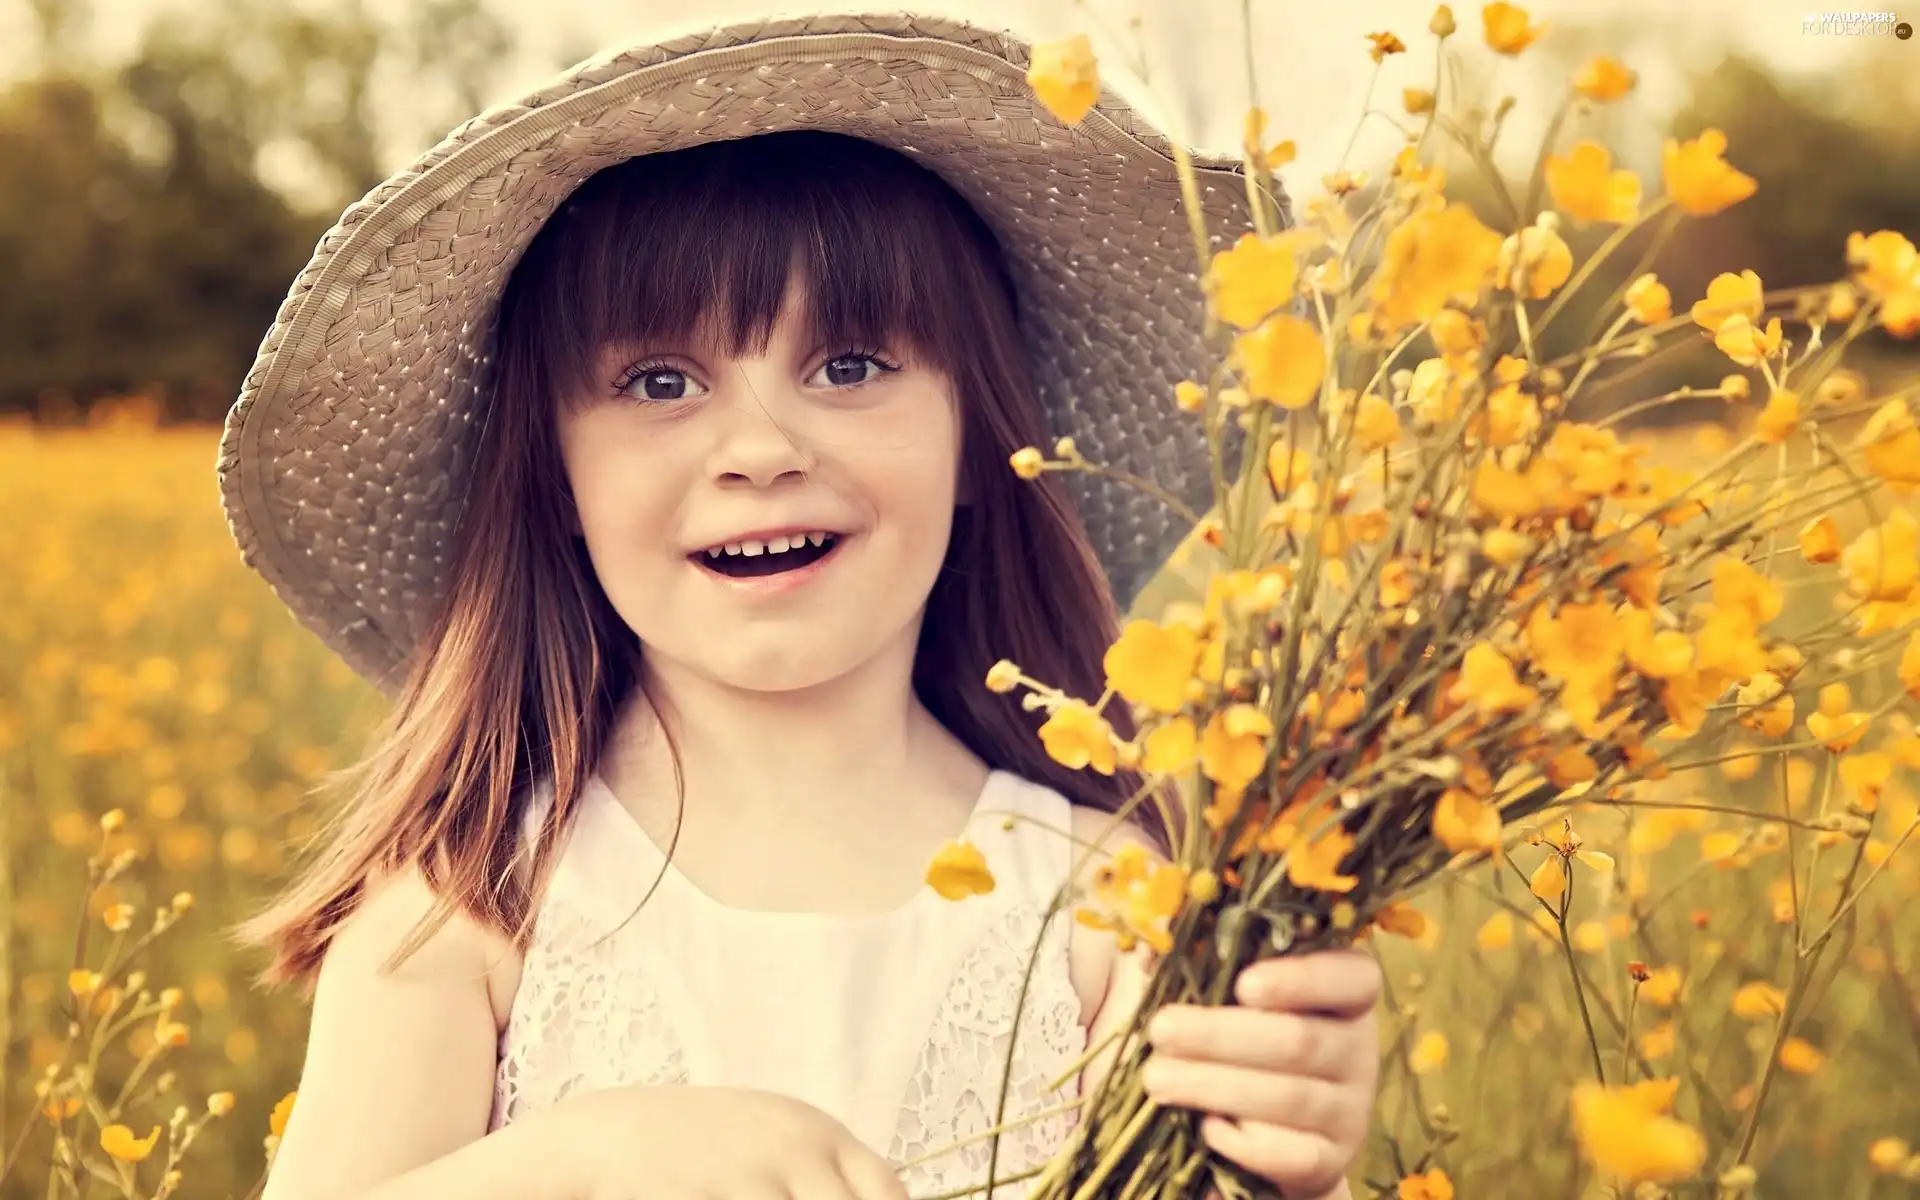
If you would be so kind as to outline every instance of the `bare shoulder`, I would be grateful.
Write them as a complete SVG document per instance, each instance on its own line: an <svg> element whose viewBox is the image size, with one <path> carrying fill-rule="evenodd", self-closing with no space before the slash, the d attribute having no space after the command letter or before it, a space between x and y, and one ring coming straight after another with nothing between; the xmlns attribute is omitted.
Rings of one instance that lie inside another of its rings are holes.
<svg viewBox="0 0 1920 1200"><path fill-rule="evenodd" d="M433 914L438 898L418 867L409 867L371 880L359 906L343 924L332 943L321 972L323 985L327 975L389 978L396 983L467 983L483 988L492 1008L500 986L516 983L521 958L511 939L456 910L389 972L389 961L413 939L416 930Z"/></svg>

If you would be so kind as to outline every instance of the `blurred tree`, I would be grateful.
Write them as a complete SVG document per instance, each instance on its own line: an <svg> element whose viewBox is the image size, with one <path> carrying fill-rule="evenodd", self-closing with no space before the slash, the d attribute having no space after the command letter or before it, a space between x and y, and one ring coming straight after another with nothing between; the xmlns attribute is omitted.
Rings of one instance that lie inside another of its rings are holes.
<svg viewBox="0 0 1920 1200"><path fill-rule="evenodd" d="M129 62L106 66L82 55L87 0L32 0L45 49L42 72L0 94L0 346L0 407L58 414L128 390L158 390L175 418L212 420L222 416L289 282L334 214L459 118L477 111L511 43L483 0L421 0L377 18L363 0L304 10L277 0L224 0L168 12L149 26ZM410 103L381 110L376 99L395 76L405 78Z"/></svg>

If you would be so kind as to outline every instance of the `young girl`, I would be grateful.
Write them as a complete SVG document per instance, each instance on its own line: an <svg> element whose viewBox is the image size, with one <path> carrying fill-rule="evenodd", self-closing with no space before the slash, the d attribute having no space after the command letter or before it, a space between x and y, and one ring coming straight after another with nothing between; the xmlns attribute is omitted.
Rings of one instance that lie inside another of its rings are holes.
<svg viewBox="0 0 1920 1200"><path fill-rule="evenodd" d="M220 472L238 542L299 618L394 698L389 724L346 781L350 803L321 854L248 933L275 951L273 976L314 987L306 1066L266 1197L879 1200L973 1188L1038 1166L1072 1131L1070 1100L1108 1065L1049 1092L1093 1039L1133 1018L1145 976L1106 934L1044 915L1082 840L1097 837L1136 781L1063 767L1045 754L1032 715L982 682L1001 656L1079 696L1098 696L1116 607L1181 531L1129 494L1016 479L1008 456L1065 431L1106 462L1204 488L1205 459L1168 397L1199 351L1189 235L1163 142L1113 95L1073 129L1033 105L1021 42L932 17L818 17L662 39L576 69L520 106L491 110L346 214L294 288L229 423ZM1239 980L1237 1007L1162 1012L1149 1084L1165 1103L1204 1110L1210 1143L1292 1196L1341 1195L1373 1098L1375 977L1366 958L1330 955L1264 964ZM954 904L921 881L932 850L956 836L980 846L998 881L990 894ZM1209 166L1205 194L1228 233L1243 183ZM1003 1120L1005 1134L934 1154Z"/></svg>

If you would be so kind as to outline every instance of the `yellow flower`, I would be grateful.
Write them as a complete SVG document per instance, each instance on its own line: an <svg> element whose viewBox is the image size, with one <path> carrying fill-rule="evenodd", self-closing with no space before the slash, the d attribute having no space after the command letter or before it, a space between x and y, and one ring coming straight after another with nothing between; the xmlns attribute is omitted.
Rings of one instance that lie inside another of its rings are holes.
<svg viewBox="0 0 1920 1200"><path fill-rule="evenodd" d="M1505 948L1511 944L1514 927L1511 915L1504 911L1493 913L1482 925L1476 933L1476 942L1481 951L1494 952Z"/></svg>
<svg viewBox="0 0 1920 1200"><path fill-rule="evenodd" d="M1731 555L1721 555L1715 561L1712 572L1713 605L1719 610L1737 614L1746 622L1756 627L1770 622L1781 614L1783 601L1775 584L1742 559Z"/></svg>
<svg viewBox="0 0 1920 1200"><path fill-rule="evenodd" d="M1781 990L1771 984L1756 981L1744 985L1735 992L1731 1002L1731 1010L1735 1015L1751 1019L1779 1016L1784 1012L1785 996Z"/></svg>
<svg viewBox="0 0 1920 1200"><path fill-rule="evenodd" d="M1672 678L1688 670L1693 665L1694 651L1693 644L1685 634L1672 630L1654 631L1652 614L1640 608L1629 608L1620 613L1620 624L1625 636L1625 656L1629 665L1641 675L1656 679Z"/></svg>
<svg viewBox="0 0 1920 1200"><path fill-rule="evenodd" d="M269 1124L270 1134L275 1137L283 1136L294 1106L297 1095L297 1090L287 1094L278 1102L270 1113Z"/></svg>
<svg viewBox="0 0 1920 1200"><path fill-rule="evenodd" d="M1683 979L1682 973L1677 966L1669 965L1654 969L1639 986L1638 995L1642 1001L1661 1007L1670 1007L1677 1000Z"/></svg>
<svg viewBox="0 0 1920 1200"><path fill-rule="evenodd" d="M1389 402L1371 392L1359 399L1354 419L1354 435L1359 449L1363 454L1392 447L1400 438L1402 432L1398 415Z"/></svg>
<svg viewBox="0 0 1920 1200"><path fill-rule="evenodd" d="M1849 235L1846 247L1847 262L1855 273L1855 281L1871 294L1884 298L1911 285L1920 269L1920 253L1906 237L1892 230L1880 230L1869 236L1856 231Z"/></svg>
<svg viewBox="0 0 1920 1200"><path fill-rule="evenodd" d="M1873 1142L1868 1151L1869 1163L1876 1169L1884 1173L1891 1174L1901 1169L1910 1155L1910 1148L1904 1140L1897 1137L1884 1137Z"/></svg>
<svg viewBox="0 0 1920 1200"><path fill-rule="evenodd" d="M1526 630L1527 647L1538 667L1549 676L1561 680L1579 680L1595 677L1610 678L1617 669L1626 648L1626 630L1620 617L1605 603L1596 601L1585 604L1564 603L1551 615L1543 606L1534 609Z"/></svg>
<svg viewBox="0 0 1920 1200"><path fill-rule="evenodd" d="M1183 707L1188 686L1195 676L1201 649L1198 638L1191 628L1178 624L1166 627L1144 620L1129 621L1119 638L1106 652L1103 664L1109 686L1130 702L1144 705L1156 713L1173 714Z"/></svg>
<svg viewBox="0 0 1920 1200"><path fill-rule="evenodd" d="M1832 563L1840 558L1842 550L1838 525L1830 515L1824 515L1811 521L1803 527L1798 535L1798 544L1804 557L1809 563L1818 564Z"/></svg>
<svg viewBox="0 0 1920 1200"><path fill-rule="evenodd" d="M160 1132L159 1126L155 1126L145 1138L136 1138L129 1127L121 1124L112 1124L103 1129L100 1135L100 1147L115 1160L128 1163L138 1163L147 1159L156 1145Z"/></svg>
<svg viewBox="0 0 1920 1200"><path fill-rule="evenodd" d="M1736 363L1751 368L1779 353L1783 338L1781 322L1777 317L1770 319L1764 330L1755 327L1744 315L1734 314L1723 321L1715 332L1714 345Z"/></svg>
<svg viewBox="0 0 1920 1200"><path fill-rule="evenodd" d="M1758 274L1749 269L1738 274L1722 273L1710 282L1705 298L1695 303L1690 310L1693 321L1710 332L1717 332L1721 324L1734 315L1744 316L1751 322L1759 319L1764 311L1763 284ZM1738 379L1739 398L1745 398L1747 382L1743 377L1729 377L1722 385L1727 386Z"/></svg>
<svg viewBox="0 0 1920 1200"><path fill-rule="evenodd" d="M989 670L984 683L989 691L999 694L1009 693L1018 687L1022 675L1018 666L1010 660L1003 659L996 662Z"/></svg>
<svg viewBox="0 0 1920 1200"><path fill-rule="evenodd" d="M1502 822L1497 808L1468 792L1458 789L1450 788L1444 791L1435 808L1432 823L1433 835L1449 849L1456 852L1483 851L1498 855L1502 847Z"/></svg>
<svg viewBox="0 0 1920 1200"><path fill-rule="evenodd" d="M1410 115L1423 115L1433 111L1435 104L1435 95L1431 90L1418 88L1403 88L1403 106Z"/></svg>
<svg viewBox="0 0 1920 1200"><path fill-rule="evenodd" d="M1636 75L1616 59L1606 56L1598 56L1588 62L1575 77L1573 88L1582 96L1599 103L1607 103L1620 99L1632 90L1636 82Z"/></svg>
<svg viewBox="0 0 1920 1200"><path fill-rule="evenodd" d="M1816 712L1807 716L1806 723L1809 732L1832 753L1842 754L1853 748L1869 729L1866 714L1856 712L1844 713L1837 716Z"/></svg>
<svg viewBox="0 0 1920 1200"><path fill-rule="evenodd" d="M1072 126L1082 120L1098 101L1098 65L1088 37L1082 34L1064 40L1038 44L1033 47L1027 81L1044 107L1061 122Z"/></svg>
<svg viewBox="0 0 1920 1200"><path fill-rule="evenodd" d="M1215 254L1205 284L1219 318L1241 329L1253 329L1292 300L1298 276L1297 250L1302 237L1297 231L1262 237L1252 233L1243 234L1231 249Z"/></svg>
<svg viewBox="0 0 1920 1200"><path fill-rule="evenodd" d="M1540 899L1557 906L1563 898L1568 881L1568 875L1563 858L1556 852L1548 855L1533 873L1529 881L1530 892Z"/></svg>
<svg viewBox="0 0 1920 1200"><path fill-rule="evenodd" d="M69 991L77 998L86 998L98 990L103 982L103 977L100 973L82 969L74 969L69 974L68 981Z"/></svg>
<svg viewBox="0 0 1920 1200"><path fill-rule="evenodd" d="M1444 1034L1436 1030L1431 1030L1424 1033L1416 1042L1409 1055L1409 1067L1416 1074L1427 1074L1444 1066L1450 1057L1448 1041Z"/></svg>
<svg viewBox="0 0 1920 1200"><path fill-rule="evenodd" d="M103 922L111 932L123 932L130 928L135 914L134 906L124 903L117 903L107 907L103 913Z"/></svg>
<svg viewBox="0 0 1920 1200"><path fill-rule="evenodd" d="M1839 762L1839 772L1843 783L1854 792L1858 806L1863 812L1870 813L1877 811L1882 790L1891 781L1894 765L1893 756L1887 753L1878 751L1849 755Z"/></svg>
<svg viewBox="0 0 1920 1200"><path fill-rule="evenodd" d="M1148 734L1145 740L1142 767L1147 773L1159 775L1173 774L1187 770L1196 761L1198 753L1198 737L1192 720L1185 716L1177 716Z"/></svg>
<svg viewBox="0 0 1920 1200"><path fill-rule="evenodd" d="M1398 1184L1396 1200L1455 1200L1455 1191L1451 1180L1443 1169L1435 1167L1421 1174L1404 1177Z"/></svg>
<svg viewBox="0 0 1920 1200"><path fill-rule="evenodd" d="M1522 559L1532 547L1532 540L1512 530L1501 528L1488 530L1482 539L1481 549L1490 561L1500 566L1510 566Z"/></svg>
<svg viewBox="0 0 1920 1200"><path fill-rule="evenodd" d="M1180 411L1188 413L1199 413L1203 408L1207 392L1201 385L1192 380L1181 380L1175 387L1175 404Z"/></svg>
<svg viewBox="0 0 1920 1200"><path fill-rule="evenodd" d="M1334 825L1308 843L1293 842L1286 851L1288 878L1296 887L1338 893L1350 892L1358 881L1358 877L1339 874L1338 866L1354 846L1354 838L1342 827Z"/></svg>
<svg viewBox="0 0 1920 1200"><path fill-rule="evenodd" d="M1669 320L1672 315L1672 300L1670 290L1651 272L1637 277L1624 294L1625 303L1637 321L1643 324L1653 324Z"/></svg>
<svg viewBox="0 0 1920 1200"><path fill-rule="evenodd" d="M1466 203L1448 204L1438 196L1430 198L1416 214L1397 225L1387 239L1372 296L1378 320L1390 334L1408 325L1434 319L1451 300L1471 308L1478 301L1494 271L1502 242L1501 235L1484 225Z"/></svg>
<svg viewBox="0 0 1920 1200"><path fill-rule="evenodd" d="M1916 631L1905 648L1898 665L1897 676L1905 691L1916 699L1920 699L1920 631ZM1920 763L1910 765L1920 766Z"/></svg>
<svg viewBox="0 0 1920 1200"><path fill-rule="evenodd" d="M1064 766L1076 770L1091 767L1100 774L1113 775L1117 763L1111 725L1081 700L1069 700L1054 710L1039 730L1039 736L1048 755Z"/></svg>
<svg viewBox="0 0 1920 1200"><path fill-rule="evenodd" d="M1889 601L1906 601L1920 581L1920 521L1904 509L1894 509L1881 524L1862 533L1842 554L1842 570L1847 575L1849 592L1862 599Z"/></svg>
<svg viewBox="0 0 1920 1200"><path fill-rule="evenodd" d="M1520 54L1534 41L1545 32L1545 26L1531 26L1528 12L1524 9L1501 0L1483 6L1482 13L1485 39L1490 48L1503 55L1512 56Z"/></svg>
<svg viewBox="0 0 1920 1200"><path fill-rule="evenodd" d="M209 1096L207 1102L208 1113L216 1117L227 1116L233 1111L236 1101L234 1094L230 1092L218 1092Z"/></svg>
<svg viewBox="0 0 1920 1200"><path fill-rule="evenodd" d="M1282 315L1270 318L1258 328L1235 338L1235 353L1248 394L1289 409L1303 408L1315 398L1325 373L1325 349L1320 335L1310 323L1292 316Z"/></svg>
<svg viewBox="0 0 1920 1200"><path fill-rule="evenodd" d="M1665 1114L1674 1090L1656 1080L1622 1088L1583 1083L1576 1087L1572 1104L1576 1136L1584 1156L1606 1174L1627 1183L1672 1181L1694 1175L1705 1161L1707 1146L1697 1130Z"/></svg>
<svg viewBox="0 0 1920 1200"><path fill-rule="evenodd" d="M1514 291L1531 299L1542 299L1567 282L1572 270L1572 253L1566 243L1554 229L1543 225L1533 225L1502 241L1496 264L1496 286Z"/></svg>
<svg viewBox="0 0 1920 1200"><path fill-rule="evenodd" d="M1787 440L1797 428L1800 417L1799 397L1795 391L1780 389L1773 392L1763 410L1757 415L1755 431L1757 438L1763 442L1777 445ZM1725 337L1735 323L1730 321L1721 331L1720 337ZM1777 317L1770 325L1770 329L1778 326Z"/></svg>
<svg viewBox="0 0 1920 1200"><path fill-rule="evenodd" d="M184 1024L161 1017L156 1023L153 1035L155 1041L161 1045L178 1048L187 1045L190 1039L190 1028Z"/></svg>
<svg viewBox="0 0 1920 1200"><path fill-rule="evenodd" d="M1474 473L1470 496L1472 503L1483 512L1504 520L1522 519L1537 514L1543 507L1543 500L1527 477L1517 472L1504 468L1490 458L1484 458Z"/></svg>
<svg viewBox="0 0 1920 1200"><path fill-rule="evenodd" d="M1437 6L1429 23L1429 31L1437 37L1443 39L1451 36L1457 29L1451 7L1444 3Z"/></svg>
<svg viewBox="0 0 1920 1200"><path fill-rule="evenodd" d="M1782 1045L1779 1056L1780 1065L1787 1070L1802 1075L1809 1075L1817 1071L1824 1060L1822 1053L1810 1043L1798 1037L1790 1037Z"/></svg>
<svg viewBox="0 0 1920 1200"><path fill-rule="evenodd" d="M1390 32L1378 32L1365 35L1370 44L1369 55L1376 64L1382 62L1386 56L1405 52L1407 47L1397 36Z"/></svg>
<svg viewBox="0 0 1920 1200"><path fill-rule="evenodd" d="M1460 677L1449 694L1449 700L1454 703L1473 704L1488 712L1518 712L1537 702L1538 694L1534 688L1519 683L1512 662L1486 642L1476 642L1465 654Z"/></svg>
<svg viewBox="0 0 1920 1200"><path fill-rule="evenodd" d="M1393 609L1402 608L1411 602L1413 591L1411 572L1403 560L1394 560L1382 570L1379 583L1380 600L1382 607Z"/></svg>
<svg viewBox="0 0 1920 1200"><path fill-rule="evenodd" d="M1642 1055L1649 1059L1663 1058L1672 1053L1677 1043L1677 1031L1673 1021L1666 1021L1650 1028L1642 1034L1639 1042Z"/></svg>
<svg viewBox="0 0 1920 1200"><path fill-rule="evenodd" d="M1045 458L1036 447L1024 447L1011 454L1009 461L1011 468L1018 477L1027 480L1037 479L1044 471Z"/></svg>
<svg viewBox="0 0 1920 1200"><path fill-rule="evenodd" d="M1566 156L1550 155L1545 164L1545 181L1555 206L1570 217L1583 222L1626 223L1636 219L1642 195L1641 181L1631 170L1613 170L1611 152L1604 146L1594 141L1581 141Z"/></svg>
<svg viewBox="0 0 1920 1200"><path fill-rule="evenodd" d="M1214 713L1201 737L1199 755L1202 772L1213 782L1230 791L1241 791L1258 776L1265 764L1268 740L1275 733L1271 720L1263 711L1249 704L1236 704Z"/></svg>
<svg viewBox="0 0 1920 1200"><path fill-rule="evenodd" d="M1869 469L1900 493L1920 487L1920 428L1903 400L1886 401L1871 417L1858 437L1858 444L1864 448L1864 458Z"/></svg>
<svg viewBox="0 0 1920 1200"><path fill-rule="evenodd" d="M1663 167L1667 194L1681 211L1698 216L1713 215L1751 196L1757 188L1756 181L1726 163L1722 157L1727 145L1725 136L1720 130L1711 128L1702 132L1698 138L1682 143L1668 137L1663 143Z"/></svg>
<svg viewBox="0 0 1920 1200"><path fill-rule="evenodd" d="M949 839L936 850L925 872L925 883L945 899L959 901L971 895L991 893L995 887L995 880L980 850L969 841Z"/></svg>
<svg viewBox="0 0 1920 1200"><path fill-rule="evenodd" d="M1374 924L1384 931L1411 939L1420 939L1428 932L1428 923L1424 915L1418 910L1405 903L1394 903L1384 906L1375 913Z"/></svg>

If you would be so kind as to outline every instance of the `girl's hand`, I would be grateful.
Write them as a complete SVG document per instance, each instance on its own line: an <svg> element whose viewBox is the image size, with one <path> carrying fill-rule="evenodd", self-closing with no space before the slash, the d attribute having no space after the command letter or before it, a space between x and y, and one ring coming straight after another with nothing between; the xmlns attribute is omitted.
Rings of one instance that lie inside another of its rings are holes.
<svg viewBox="0 0 1920 1200"><path fill-rule="evenodd" d="M907 1194L892 1166L828 1114L789 1097L753 1090L691 1086L629 1086L578 1094L532 1118L548 1122L555 1168L567 1170L578 1183L571 1190L583 1200L907 1200Z"/></svg>
<svg viewBox="0 0 1920 1200"><path fill-rule="evenodd" d="M1364 952L1342 950L1271 959L1248 967L1234 982L1239 1006L1168 1005L1155 1015L1147 1030L1154 1050L1142 1072L1147 1092L1160 1103L1204 1110L1202 1133L1210 1148L1277 1185L1289 1197L1345 1196L1344 1176L1359 1152L1367 1132L1378 1073L1378 1031L1373 1011L1381 989L1380 969Z"/></svg>

